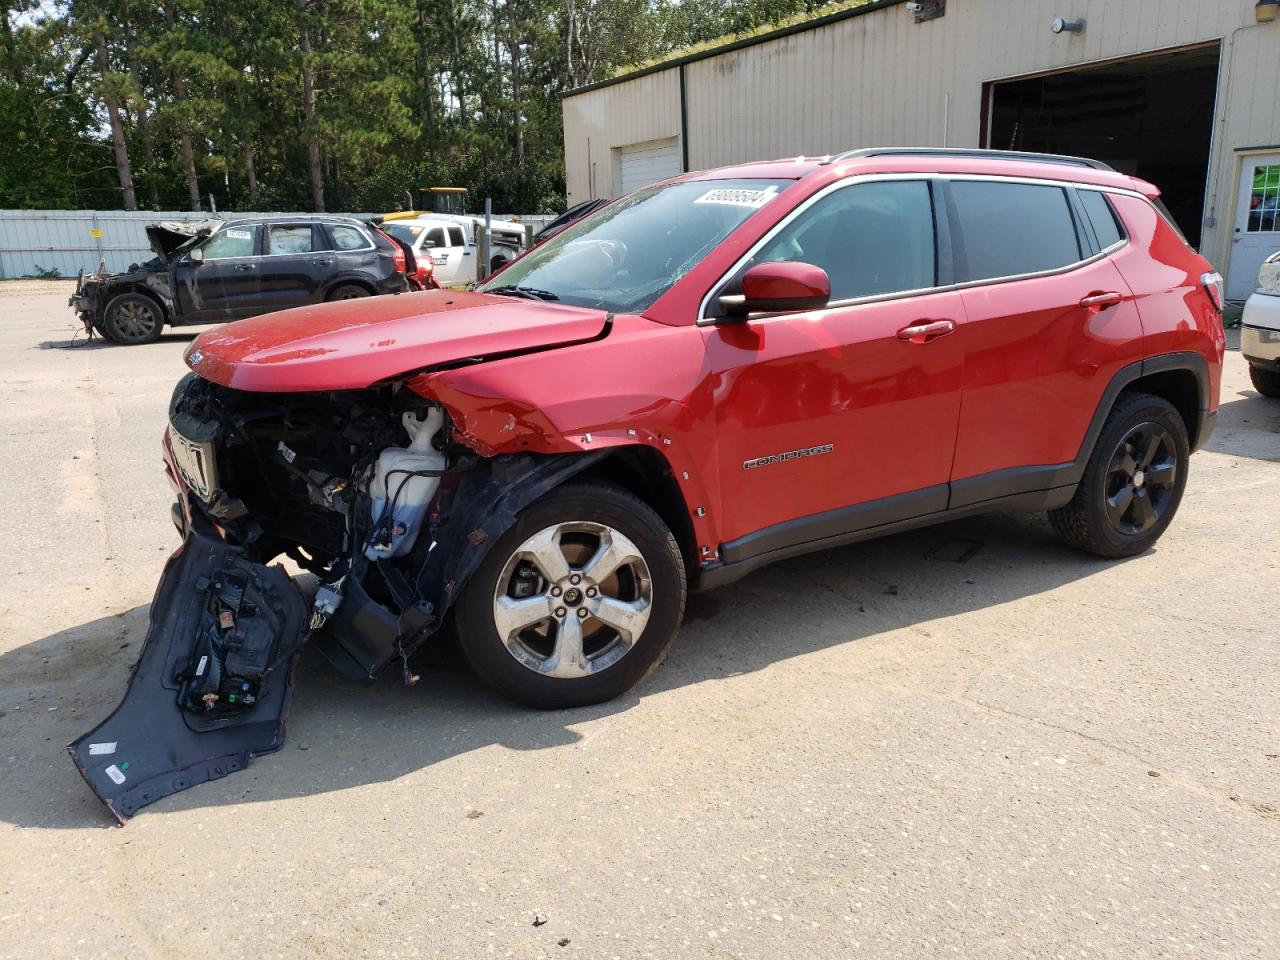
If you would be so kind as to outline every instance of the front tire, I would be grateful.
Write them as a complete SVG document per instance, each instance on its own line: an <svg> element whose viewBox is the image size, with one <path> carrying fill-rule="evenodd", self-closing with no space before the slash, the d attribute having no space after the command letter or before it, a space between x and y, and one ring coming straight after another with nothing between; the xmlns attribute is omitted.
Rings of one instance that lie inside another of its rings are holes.
<svg viewBox="0 0 1280 960"><path fill-rule="evenodd" d="M1050 522L1062 540L1081 550L1108 558L1130 557L1146 550L1160 538L1178 509L1186 484L1190 453L1186 426L1176 408L1163 398L1141 393L1123 394L1106 420L1072 501L1062 508L1049 511Z"/></svg>
<svg viewBox="0 0 1280 960"><path fill-rule="evenodd" d="M507 697L533 707L553 709L595 704L615 698L645 679L662 660L676 634L683 612L687 586L681 552L666 525L646 503L619 487L596 481L575 481L554 490L524 510L514 526L500 538L468 584L457 606L458 634L463 653L481 680Z"/></svg>
<svg viewBox="0 0 1280 960"><path fill-rule="evenodd" d="M1250 365L1250 375L1253 385L1258 392L1265 397L1272 398L1280 398L1280 371L1264 369Z"/></svg>
<svg viewBox="0 0 1280 960"><path fill-rule="evenodd" d="M104 310L101 328L106 337L115 343L123 345L135 345L155 342L160 338L164 322L163 310L152 298L139 293L124 293L113 298Z"/></svg>

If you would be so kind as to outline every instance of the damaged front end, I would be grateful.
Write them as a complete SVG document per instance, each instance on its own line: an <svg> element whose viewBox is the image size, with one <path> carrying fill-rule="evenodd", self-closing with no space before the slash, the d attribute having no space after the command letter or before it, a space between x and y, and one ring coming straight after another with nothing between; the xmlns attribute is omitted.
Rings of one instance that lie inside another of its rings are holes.
<svg viewBox="0 0 1280 960"><path fill-rule="evenodd" d="M68 302L90 336L101 329L106 307L114 297L122 293L142 292L159 301L171 313L174 305L170 267L176 255L194 241L208 236L219 228L221 221L207 220L196 222L171 221L148 224L145 229L149 245L156 256L144 262L130 264L126 270L115 273L107 273L105 259L100 260L96 271L87 275L83 270L78 274L76 287Z"/></svg>
<svg viewBox="0 0 1280 960"><path fill-rule="evenodd" d="M392 663L412 685L409 657L441 624L443 616L489 549L525 506L597 457L529 454L484 458L452 440L452 428L439 405L398 383L362 390L321 393L253 393L224 387L190 374L175 389L164 445L166 466L178 496L174 517L185 540L166 567L152 605L150 627L123 702L109 718L68 748L86 780L122 823L142 806L190 786L240 770L252 757L281 747L296 654L310 640L345 678L368 681ZM275 559L283 554L319 580L309 601Z"/></svg>

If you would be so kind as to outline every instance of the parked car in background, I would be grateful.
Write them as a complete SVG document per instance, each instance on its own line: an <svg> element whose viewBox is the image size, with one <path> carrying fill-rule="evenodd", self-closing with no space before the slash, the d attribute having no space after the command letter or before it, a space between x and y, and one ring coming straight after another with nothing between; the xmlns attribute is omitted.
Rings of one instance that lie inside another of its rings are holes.
<svg viewBox="0 0 1280 960"><path fill-rule="evenodd" d="M411 653L449 621L476 674L512 699L546 709L597 703L627 691L657 667L678 631L688 591L724 584L782 558L991 510L1045 511L1066 543L1099 557L1129 557L1151 548L1171 524L1187 483L1191 454L1209 437L1217 411L1223 353L1222 280L1158 209L1156 187L1088 160L997 152L894 149L756 163L684 175L631 193L569 227L472 290L305 309L201 335L185 354L191 373L175 388L163 450L185 547L170 559L152 604L152 625L121 708L70 748L86 780L122 819L158 797L240 768L254 755L281 746L294 653L310 641L348 678L365 681L391 665L413 684ZM283 553L320 578L313 600L304 599L273 559Z"/></svg>
<svg viewBox="0 0 1280 960"><path fill-rule="evenodd" d="M1257 289L1246 302L1242 318L1241 345L1242 354L1249 363L1251 379L1258 392L1267 397L1280 399L1280 250L1265 260L1260 270Z"/></svg>
<svg viewBox="0 0 1280 960"><path fill-rule="evenodd" d="M424 215L410 220L393 220L385 223L384 228L389 235L409 246L416 260L431 262L435 281L443 287L465 284L476 280L478 250L462 224L434 216Z"/></svg>
<svg viewBox="0 0 1280 960"><path fill-rule="evenodd" d="M333 216L309 216L154 223L145 228L156 257L122 273L81 276L70 302L85 326L120 344L142 344L158 339L164 326L230 321L326 300L347 300L425 287L407 249L380 230L376 222Z"/></svg>
<svg viewBox="0 0 1280 960"><path fill-rule="evenodd" d="M469 217L454 217L438 214L416 214L410 217L394 214L386 218L383 228L392 236L410 245L416 257L429 257L433 265L435 279L441 286L456 286L479 280L477 266L480 256L476 223ZM510 229L503 237L498 234L495 221L490 248L488 273L495 272L520 255L524 245L522 240L518 243L510 239ZM509 227L521 230L520 224L510 223Z"/></svg>

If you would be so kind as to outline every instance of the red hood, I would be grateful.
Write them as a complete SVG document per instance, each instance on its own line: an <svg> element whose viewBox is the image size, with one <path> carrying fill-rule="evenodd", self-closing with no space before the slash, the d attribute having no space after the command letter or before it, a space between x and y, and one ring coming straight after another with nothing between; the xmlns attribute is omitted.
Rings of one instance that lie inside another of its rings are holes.
<svg viewBox="0 0 1280 960"><path fill-rule="evenodd" d="M263 392L296 392L358 389L423 368L490 354L508 354L592 340L604 331L607 314L603 311L477 293L438 290L320 304L282 311L226 325L201 334L184 354L187 364L202 377L231 388Z"/></svg>

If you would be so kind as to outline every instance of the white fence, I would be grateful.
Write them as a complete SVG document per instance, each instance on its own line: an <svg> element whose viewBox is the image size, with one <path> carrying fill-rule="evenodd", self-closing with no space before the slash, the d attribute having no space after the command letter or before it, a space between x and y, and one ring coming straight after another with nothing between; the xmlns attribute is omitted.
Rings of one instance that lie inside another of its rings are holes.
<svg viewBox="0 0 1280 960"><path fill-rule="evenodd" d="M138 212L116 211L0 210L0 279L35 276L53 270L65 277L75 277L80 270L94 271L103 260L108 271L123 271L129 264L144 261L154 256L148 245L144 229L146 224L161 221L197 221L211 218L213 214L184 211ZM517 219L537 229L553 218L549 216L501 216L494 219ZM293 214L223 213L216 215L224 219L259 216L288 216ZM367 214L345 214L353 216L371 216Z"/></svg>

